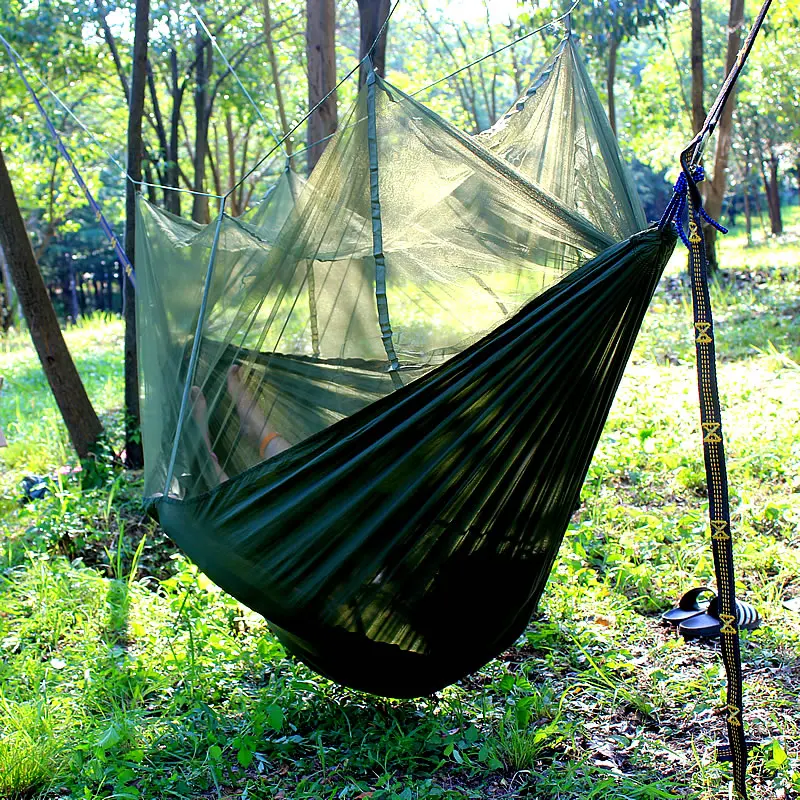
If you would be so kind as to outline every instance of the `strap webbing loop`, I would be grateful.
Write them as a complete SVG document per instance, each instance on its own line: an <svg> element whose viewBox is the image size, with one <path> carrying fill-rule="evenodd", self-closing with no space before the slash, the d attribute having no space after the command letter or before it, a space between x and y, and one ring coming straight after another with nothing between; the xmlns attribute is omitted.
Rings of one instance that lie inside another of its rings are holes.
<svg viewBox="0 0 800 800"><path fill-rule="evenodd" d="M700 207L695 204L694 175L684 170L688 214L688 233L684 238L689 250L689 268L691 283L702 437L708 492L712 547L716 576L720 618L724 623L721 630L721 653L727 680L727 701L724 709L729 745L722 750L726 760L732 760L734 787L739 797L746 800L747 747L744 735L742 673L738 625L736 611L734 564L727 475L721 414L716 369L713 321L708 282L705 245L702 222L705 218Z"/></svg>

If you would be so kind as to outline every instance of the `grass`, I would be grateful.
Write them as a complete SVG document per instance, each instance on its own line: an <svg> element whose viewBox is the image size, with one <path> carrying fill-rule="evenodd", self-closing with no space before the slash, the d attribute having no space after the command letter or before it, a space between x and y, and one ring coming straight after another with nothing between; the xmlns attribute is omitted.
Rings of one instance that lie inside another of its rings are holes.
<svg viewBox="0 0 800 800"><path fill-rule="evenodd" d="M72 458L55 407L25 337L0 339L0 370L7 384L0 402L0 422L12 444L0 456L0 796L52 799L161 798L412 800L419 798L707 798L727 796L729 768L713 759L713 749L722 732L720 658L715 644L687 644L658 624L658 615L686 588L712 580L687 288L681 281L682 254L675 260L657 293L587 478L582 497L538 612L516 646L459 684L421 701L389 701L341 689L288 658L262 619L220 592L170 545L138 508L139 476L111 475L106 486L82 491L68 473L56 478L47 497L21 506L17 483L25 473L50 474ZM740 593L760 609L764 627L743 637L747 734L756 741L750 774L752 798L790 798L800 794L800 615L781 606L800 591L800 245L792 235L749 248L735 231L723 244L724 273L714 292ZM122 325L93 319L66 332L90 395L118 444L120 423ZM800 218L792 208L786 229L797 232Z"/></svg>

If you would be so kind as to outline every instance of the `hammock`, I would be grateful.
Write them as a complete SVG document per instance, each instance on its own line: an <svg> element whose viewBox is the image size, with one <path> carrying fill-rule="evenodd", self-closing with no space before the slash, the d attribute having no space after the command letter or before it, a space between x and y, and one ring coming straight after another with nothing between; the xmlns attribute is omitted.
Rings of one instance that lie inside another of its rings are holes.
<svg viewBox="0 0 800 800"><path fill-rule="evenodd" d="M463 677L511 645L525 627L544 587L648 303L675 242L672 231L645 230L641 207L573 41L568 38L499 125L477 137L468 137L380 78L372 76L304 188L288 173L262 206L239 220L224 215L206 228L174 217L140 199L137 224L138 328L143 387L142 417L146 494L165 531L218 585L267 618L287 648L317 671L351 687L396 697L425 695ZM231 366L238 364L249 402L292 447L264 461L226 384Z"/></svg>

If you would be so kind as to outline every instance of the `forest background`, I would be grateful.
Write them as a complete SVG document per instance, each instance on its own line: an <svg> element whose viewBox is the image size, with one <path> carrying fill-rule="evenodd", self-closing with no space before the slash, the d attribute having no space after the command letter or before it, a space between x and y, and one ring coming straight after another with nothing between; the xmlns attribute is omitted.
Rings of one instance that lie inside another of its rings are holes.
<svg viewBox="0 0 800 800"><path fill-rule="evenodd" d="M229 7L196 6L236 73L232 73L198 24L189 5L152 2L142 145L142 177L150 183L221 194L237 183L275 146L275 137L295 126L311 103L355 65L388 13L389 2L356 2L263 0ZM669 0L638 0L630 4L587 2L578 6L571 18L651 219L663 209L676 173L677 155L715 96L724 74L730 35L740 37L745 26L744 1L682 4ZM2 0L2 32L30 66L29 77L114 229L124 232L126 142L134 5L93 2L23 2ZM0 143L49 293L63 322L95 310L120 312L122 299L119 267L65 161L61 158L8 58L0 60ZM776 5L737 93L724 198L727 219L747 213L747 225L781 233L780 198L786 203L800 191L800 108L796 90L800 77L799 3L789 0ZM415 91L523 34L566 9L484 0L464 2L401 2L389 23L385 73L400 90ZM420 99L461 129L474 133L495 123L529 82L564 32L558 24L420 94ZM325 145L304 149L335 129L335 106L348 108L358 85L352 79L285 143L295 170L306 173ZM286 164L279 149L232 194L228 211L235 216L259 201ZM203 223L216 213L215 200L152 187L143 188L151 202ZM16 316L9 276L4 269L0 294L0 328L9 329ZM317 37L328 63L311 65L322 80L309 82L308 36ZM255 101L255 108L236 81L237 76ZM34 75L58 95L57 101Z"/></svg>

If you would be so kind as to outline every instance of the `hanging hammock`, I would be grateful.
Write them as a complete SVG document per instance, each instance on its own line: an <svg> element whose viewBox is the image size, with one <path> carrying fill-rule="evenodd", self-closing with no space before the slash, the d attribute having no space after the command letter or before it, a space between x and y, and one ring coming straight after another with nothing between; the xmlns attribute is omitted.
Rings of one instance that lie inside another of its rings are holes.
<svg viewBox="0 0 800 800"><path fill-rule="evenodd" d="M137 232L139 347L144 388L142 411L146 491L165 531L218 585L267 618L288 649L319 672L349 686L385 695L416 696L439 689L484 664L520 636L541 595L650 298L673 247L675 235L654 229L637 234L645 220L609 127L571 40L566 41L501 124L478 137L468 137L380 78L372 76L302 192L281 191L285 202L268 204L240 221L224 215L206 228L175 218L140 199ZM292 448L262 461L258 439L246 434L248 413L230 392L227 377L235 364L249 403ZM554 148L525 146L532 126ZM594 219L583 213L588 206L603 209Z"/></svg>
<svg viewBox="0 0 800 800"><path fill-rule="evenodd" d="M726 690L727 744L718 748L718 758L732 761L734 789L746 799L747 752L730 512L702 225L722 227L705 213L696 183L704 178L701 159L772 2L765 1L700 131L681 155L681 174L659 226L637 235L644 217L570 34L524 96L477 144L372 74L352 116L355 137L342 128L306 187L288 169L259 207L235 222L225 215L225 195L213 232L139 203L136 245L148 282L136 303L143 370L148 503L172 536L224 588L267 616L288 648L321 672L350 685L389 695L420 694L446 684L492 657L521 632L541 592L617 385L650 296L678 233L689 251L699 395ZM1 34L4 47L132 283L133 269L22 69L18 54ZM242 437L257 418L268 433L258 446ZM264 445L276 437L284 454L266 463ZM392 331L386 283L400 312ZM381 193L391 224L385 248ZM219 251L230 270L221 277L215 269ZM587 264L582 259L626 235ZM366 198L363 152L367 152L369 188ZM475 599L471 622L458 622ZM373 356L378 325L383 352ZM375 311L363 305L374 289ZM372 249L363 239L369 220Z"/></svg>

